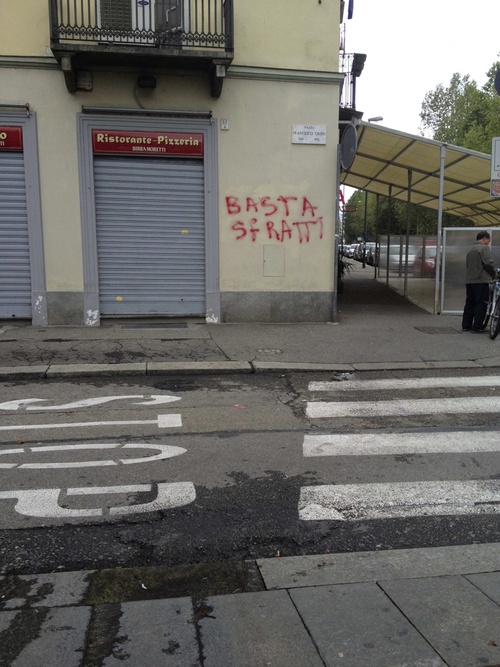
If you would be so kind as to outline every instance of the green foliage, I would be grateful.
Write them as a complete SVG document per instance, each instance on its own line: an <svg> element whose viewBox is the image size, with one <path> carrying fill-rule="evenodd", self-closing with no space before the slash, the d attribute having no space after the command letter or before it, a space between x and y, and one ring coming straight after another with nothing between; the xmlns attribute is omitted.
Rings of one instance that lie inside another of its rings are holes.
<svg viewBox="0 0 500 667"><path fill-rule="evenodd" d="M481 88L467 75L454 74L448 86L441 84L425 95L420 115L422 134L428 134L435 140L490 154L492 137L500 135L500 98L494 89L494 79L496 72L500 67L500 62L495 62L488 71L486 83Z"/></svg>
<svg viewBox="0 0 500 667"><path fill-rule="evenodd" d="M377 235L384 234L398 235L406 234L407 220L407 203L393 199L391 204L388 197L379 196L377 209L377 197L369 193L367 211L366 240L376 240ZM344 230L344 239L347 244L354 243L360 238L364 238L364 217L365 191L356 190L346 203L350 206L356 206L356 212L345 213L343 218ZM431 235L437 233L438 217L438 212L424 207L412 204L410 212L410 225L409 234L414 235ZM444 213L443 218L443 227L450 227L471 226L472 222Z"/></svg>

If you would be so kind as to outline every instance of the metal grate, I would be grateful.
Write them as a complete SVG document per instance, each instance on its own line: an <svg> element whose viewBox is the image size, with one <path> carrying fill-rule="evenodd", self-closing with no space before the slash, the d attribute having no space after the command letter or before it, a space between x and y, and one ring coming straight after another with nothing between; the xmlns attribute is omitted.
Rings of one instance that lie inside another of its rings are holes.
<svg viewBox="0 0 500 667"><path fill-rule="evenodd" d="M413 327L417 330L427 334L461 334L462 332L452 327L428 327L422 326L424 327Z"/></svg>

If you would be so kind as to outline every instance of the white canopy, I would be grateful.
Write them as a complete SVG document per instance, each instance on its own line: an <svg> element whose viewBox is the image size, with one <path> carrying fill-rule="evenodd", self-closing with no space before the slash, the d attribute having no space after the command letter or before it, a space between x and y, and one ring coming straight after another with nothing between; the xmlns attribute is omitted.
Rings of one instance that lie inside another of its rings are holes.
<svg viewBox="0 0 500 667"><path fill-rule="evenodd" d="M412 203L439 210L440 182L442 182L442 211L470 221L471 225L488 227L500 225L500 198L490 197L491 156L481 153L394 130L370 123L361 121L357 126L358 144L356 156L350 168L341 174L341 184L357 189L392 197L399 200L408 201L408 189L410 185ZM440 178L442 160L444 167Z"/></svg>

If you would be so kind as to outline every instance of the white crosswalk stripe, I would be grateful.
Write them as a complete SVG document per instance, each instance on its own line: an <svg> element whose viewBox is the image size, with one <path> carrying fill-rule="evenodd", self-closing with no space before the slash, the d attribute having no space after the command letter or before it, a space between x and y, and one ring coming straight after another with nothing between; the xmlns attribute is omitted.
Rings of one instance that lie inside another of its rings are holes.
<svg viewBox="0 0 500 667"><path fill-rule="evenodd" d="M465 481L420 481L406 482L310 485L301 488L298 510L300 519L307 521L322 520L350 521L427 516L500 514L500 480L489 480ZM496 431L475 430L420 432L397 432L383 433L367 430L355 433L308 434L304 436L303 457L378 456L444 454L450 455L485 452L500 453L500 433ZM350 417L392 417L495 413L500 411L500 396L474 396L461 398L372 400L354 400L308 401L305 414L311 419L330 419ZM311 382L308 391L338 394L356 390L358 399L366 391L389 391L416 390L428 388L459 388L473 391L479 387L495 389L500 386L500 376L440 378L419 378L334 382Z"/></svg>
<svg viewBox="0 0 500 667"><path fill-rule="evenodd" d="M410 454L449 453L500 452L500 434L496 431L463 431L465 432L417 433L392 433L384 434L376 433L309 435L304 435L303 453L304 457L337 456L401 455Z"/></svg>
<svg viewBox="0 0 500 667"><path fill-rule="evenodd" d="M369 416L393 416L430 415L456 413L469 414L492 412L500 412L500 397L470 397L466 398L452 398L403 400L399 399L384 401L332 402L308 402L306 413L307 417L315 419L322 418Z"/></svg>
<svg viewBox="0 0 500 667"><path fill-rule="evenodd" d="M343 521L348 520L395 518L420 516L455 515L465 515L485 513L500 513L500 480L488 481L414 482L341 485L329 485L302 487L299 502L299 515L301 519L310 520L334 519Z"/></svg>

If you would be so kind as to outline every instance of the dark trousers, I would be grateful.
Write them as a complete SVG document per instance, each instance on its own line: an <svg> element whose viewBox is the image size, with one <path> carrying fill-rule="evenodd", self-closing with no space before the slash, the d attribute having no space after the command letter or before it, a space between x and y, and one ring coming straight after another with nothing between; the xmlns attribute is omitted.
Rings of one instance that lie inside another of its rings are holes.
<svg viewBox="0 0 500 667"><path fill-rule="evenodd" d="M466 284L466 300L463 313L462 326L463 329L473 329L475 330L482 329L486 313L489 296L490 283L481 283L479 284Z"/></svg>

